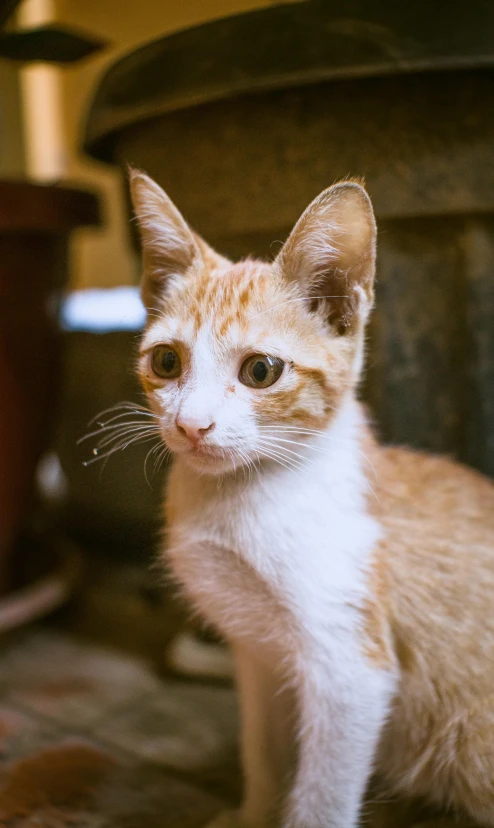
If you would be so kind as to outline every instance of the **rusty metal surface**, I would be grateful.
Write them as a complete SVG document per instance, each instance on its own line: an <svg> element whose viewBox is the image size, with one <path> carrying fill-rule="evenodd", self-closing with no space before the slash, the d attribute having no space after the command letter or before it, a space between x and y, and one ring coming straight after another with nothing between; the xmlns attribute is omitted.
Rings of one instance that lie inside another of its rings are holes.
<svg viewBox="0 0 494 828"><path fill-rule="evenodd" d="M384 439L457 455L465 459L467 453L466 418L466 381L471 357L470 338L473 332L469 330L465 300L468 276L465 270L461 239L465 222L461 219L436 218L390 222L381 227L377 276L376 303L370 338L366 396L378 418L379 428Z"/></svg>
<svg viewBox="0 0 494 828"><path fill-rule="evenodd" d="M494 70L369 79L320 84L298 90L280 91L202 106L133 125L122 131L115 144L115 159L140 165L164 186L196 229L228 253L230 240L244 234L267 234L272 242L293 224L304 208L322 189L348 174L364 176L379 219L494 211L494 108L488 103L494 99Z"/></svg>
<svg viewBox="0 0 494 828"><path fill-rule="evenodd" d="M368 367L364 396L374 414L381 436L387 441L450 454L494 477L494 217L466 215L455 219L443 217L385 222L382 227L378 261L376 306L369 336Z"/></svg>
<svg viewBox="0 0 494 828"><path fill-rule="evenodd" d="M462 394L466 401L465 412L466 460L481 470L494 476L494 217L484 218L472 217L465 224L462 240L467 289L466 293L465 314L469 338L467 382Z"/></svg>
<svg viewBox="0 0 494 828"><path fill-rule="evenodd" d="M282 5L229 17L161 38L131 53L112 66L101 84L92 106L86 128L85 150L99 158L111 159L112 135L132 123L199 104L252 92L303 85L329 79L494 65L494 4L486 0L472 0L468 3L450 3L421 0L405 4L390 0L308 0L298 4Z"/></svg>

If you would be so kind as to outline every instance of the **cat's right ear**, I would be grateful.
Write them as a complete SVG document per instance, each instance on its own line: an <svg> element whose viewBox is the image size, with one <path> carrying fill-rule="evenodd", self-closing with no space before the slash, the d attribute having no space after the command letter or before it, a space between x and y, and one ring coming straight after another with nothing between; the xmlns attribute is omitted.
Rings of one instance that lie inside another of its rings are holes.
<svg viewBox="0 0 494 828"><path fill-rule="evenodd" d="M372 306L376 251L376 224L370 199L360 181L341 181L322 192L303 213L277 257L276 264L289 282L298 284L310 307L323 315L337 335L353 335L362 329Z"/></svg>
<svg viewBox="0 0 494 828"><path fill-rule="evenodd" d="M157 183L144 173L130 167L129 172L130 189L133 208L139 225L142 245L143 272L141 286L141 296L146 307L150 309L164 294L167 282L173 276L182 275L197 261L201 261L201 252L194 234L174 204Z"/></svg>

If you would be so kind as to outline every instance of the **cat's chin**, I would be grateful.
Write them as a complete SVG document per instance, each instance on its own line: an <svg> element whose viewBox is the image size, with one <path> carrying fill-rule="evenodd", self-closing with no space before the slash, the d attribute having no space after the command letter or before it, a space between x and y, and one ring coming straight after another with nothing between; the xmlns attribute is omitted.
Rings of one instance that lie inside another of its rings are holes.
<svg viewBox="0 0 494 828"><path fill-rule="evenodd" d="M202 474L208 474L214 476L224 475L234 471L244 465L243 461L234 455L230 456L225 456L223 452L210 450L206 451L197 451L192 450L179 452L179 456L192 469Z"/></svg>

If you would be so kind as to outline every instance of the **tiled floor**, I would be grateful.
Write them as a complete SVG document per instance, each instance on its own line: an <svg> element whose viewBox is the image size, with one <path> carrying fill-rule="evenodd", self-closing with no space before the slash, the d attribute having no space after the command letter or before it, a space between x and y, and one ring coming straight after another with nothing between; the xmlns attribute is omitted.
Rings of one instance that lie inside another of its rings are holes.
<svg viewBox="0 0 494 828"><path fill-rule="evenodd" d="M138 659L80 641L50 628L39 628L11 641L0 650L0 827L5 828L154 828L200 828L221 806L221 800L233 800L238 795L239 779L236 746L237 718L234 692L230 688L198 685L173 680L161 681Z"/></svg>
<svg viewBox="0 0 494 828"><path fill-rule="evenodd" d="M141 659L81 640L51 627L38 627L0 645L0 828L201 828L226 803L232 804L239 796L240 778L236 740L238 720L233 688L194 683L172 679L160 680ZM366 828L407 828L418 823L426 815L404 803L374 800L373 796L364 808ZM424 828L467 828L466 823L438 821L420 824Z"/></svg>

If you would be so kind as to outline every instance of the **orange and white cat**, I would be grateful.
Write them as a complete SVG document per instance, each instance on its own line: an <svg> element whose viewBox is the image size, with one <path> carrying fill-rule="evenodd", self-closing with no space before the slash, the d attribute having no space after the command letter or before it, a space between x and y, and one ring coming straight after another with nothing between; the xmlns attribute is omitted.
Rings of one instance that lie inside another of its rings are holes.
<svg viewBox="0 0 494 828"><path fill-rule="evenodd" d="M247 260L234 264L217 254L191 230L164 192L145 174L131 170L133 204L140 225L143 249L142 296L150 312L140 348L139 373L164 442L175 455L166 494L167 538L163 552L194 605L229 640L235 656L242 715L245 798L240 811L220 814L213 825L248 828L354 828L370 776L375 769L392 792L421 796L440 808L459 810L485 826L494 826L494 486L480 475L446 460L375 444L355 395L363 360L365 326L373 304L376 228L370 200L359 182L342 182L323 192L305 211L274 262Z"/></svg>

